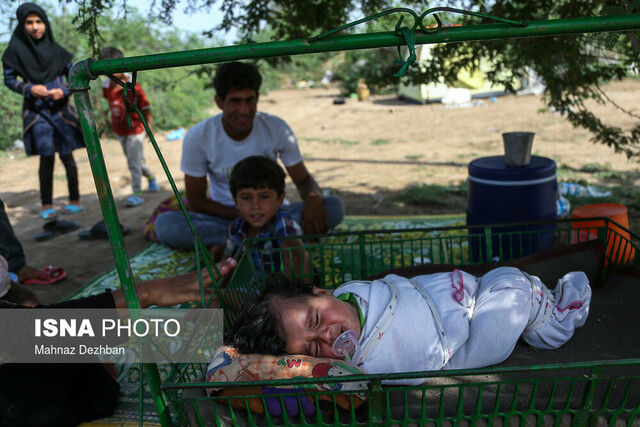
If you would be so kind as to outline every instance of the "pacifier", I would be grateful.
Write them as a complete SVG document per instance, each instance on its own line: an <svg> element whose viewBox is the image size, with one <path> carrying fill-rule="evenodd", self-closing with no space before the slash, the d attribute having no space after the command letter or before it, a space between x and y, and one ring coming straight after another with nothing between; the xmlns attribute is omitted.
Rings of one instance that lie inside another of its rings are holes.
<svg viewBox="0 0 640 427"><path fill-rule="evenodd" d="M353 330L347 330L337 337L332 346L332 350L335 355L339 357L344 357L349 364L349 365L354 366L354 359L356 359L360 351L360 347L356 338L356 332ZM353 358L349 355L354 353Z"/></svg>

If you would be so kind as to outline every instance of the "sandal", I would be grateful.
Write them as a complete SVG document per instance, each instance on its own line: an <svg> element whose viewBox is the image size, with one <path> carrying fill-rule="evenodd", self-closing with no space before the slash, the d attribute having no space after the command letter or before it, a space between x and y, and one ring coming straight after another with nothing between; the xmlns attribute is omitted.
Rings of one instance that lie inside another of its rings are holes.
<svg viewBox="0 0 640 427"><path fill-rule="evenodd" d="M37 241L45 241L53 238L59 235L68 233L72 231L77 230L81 225L77 222L65 220L54 220L48 222L44 224L43 229L44 231L35 235L34 239Z"/></svg>
<svg viewBox="0 0 640 427"><path fill-rule="evenodd" d="M53 220L57 218L57 213L55 209L54 208L50 208L40 212L39 214L42 219L46 221Z"/></svg>
<svg viewBox="0 0 640 427"><path fill-rule="evenodd" d="M103 219L92 226L91 229L81 231L77 234L80 240L91 240L108 239L108 234L105 222ZM129 227L121 225L121 231L123 236L127 234L132 229Z"/></svg>
<svg viewBox="0 0 640 427"><path fill-rule="evenodd" d="M61 213L68 215L77 213L83 210L84 208L83 206L79 205L67 204L61 211Z"/></svg>
<svg viewBox="0 0 640 427"><path fill-rule="evenodd" d="M47 266L37 270L35 278L28 279L23 281L22 284L28 285L33 284L53 284L58 282L65 278L67 274L62 268L58 267L51 266Z"/></svg>

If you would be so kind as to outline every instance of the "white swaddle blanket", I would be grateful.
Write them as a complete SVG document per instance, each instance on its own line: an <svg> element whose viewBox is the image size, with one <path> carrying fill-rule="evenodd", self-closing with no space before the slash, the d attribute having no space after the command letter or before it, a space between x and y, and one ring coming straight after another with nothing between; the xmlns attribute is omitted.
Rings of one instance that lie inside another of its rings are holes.
<svg viewBox="0 0 640 427"><path fill-rule="evenodd" d="M419 276L409 279L393 275L371 282L350 282L337 289L335 295L350 292L366 303L362 307L366 321L359 339L362 357L357 364L368 373L410 372L443 369L472 369L501 363L510 355L521 335L529 345L542 349L556 349L570 339L575 329L583 325L587 318L591 294L586 275L581 272L572 272L562 277L553 293L536 277L528 275L513 267L500 267L489 272L480 279L458 270L452 272ZM417 383L412 379L405 383Z"/></svg>

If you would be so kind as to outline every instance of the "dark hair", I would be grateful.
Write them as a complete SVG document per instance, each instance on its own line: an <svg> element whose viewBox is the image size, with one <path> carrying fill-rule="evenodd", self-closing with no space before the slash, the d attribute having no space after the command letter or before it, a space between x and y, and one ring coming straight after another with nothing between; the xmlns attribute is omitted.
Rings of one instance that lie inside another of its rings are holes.
<svg viewBox="0 0 640 427"><path fill-rule="evenodd" d="M244 188L248 188L257 189L266 188L275 190L279 198L284 192L286 175L284 171L275 160L262 156L251 156L242 160L235 164L231 172L229 185L231 193L235 198L238 191Z"/></svg>
<svg viewBox="0 0 640 427"><path fill-rule="evenodd" d="M113 46L109 46L102 48L99 54L99 60L107 60L123 58L124 56L123 52L117 48Z"/></svg>
<svg viewBox="0 0 640 427"><path fill-rule="evenodd" d="M229 62L223 64L218 68L213 81L213 85L218 96L224 100L231 89L236 90L253 89L258 96L262 81L262 77L257 69L251 64L239 62Z"/></svg>
<svg viewBox="0 0 640 427"><path fill-rule="evenodd" d="M286 302L298 301L302 302L316 296L313 292L313 285L300 279L290 278L281 274L276 273L269 278L262 293L252 302L244 307L235 320L230 332L225 338L225 344L234 347L242 354L258 354L279 355L286 354L286 344L280 309Z"/></svg>

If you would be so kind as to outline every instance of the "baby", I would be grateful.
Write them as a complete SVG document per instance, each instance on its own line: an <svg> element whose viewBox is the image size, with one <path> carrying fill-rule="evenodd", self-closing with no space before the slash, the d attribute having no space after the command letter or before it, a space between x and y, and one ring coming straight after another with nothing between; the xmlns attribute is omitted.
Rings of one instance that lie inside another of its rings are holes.
<svg viewBox="0 0 640 427"><path fill-rule="evenodd" d="M341 286L331 295L327 291L281 275L272 276L260 297L242 311L233 326L227 344L236 347L241 353L280 354L301 354L319 357L345 358L368 373L415 372L446 369L473 369L501 363L511 354L520 336L529 344L539 349L556 349L569 340L577 327L584 325L588 314L591 292L586 275L582 271L565 274L552 292L537 278L512 267L500 267L479 278L458 270L408 278L392 275L373 281L352 281ZM403 384L418 384L424 380L404 380Z"/></svg>

